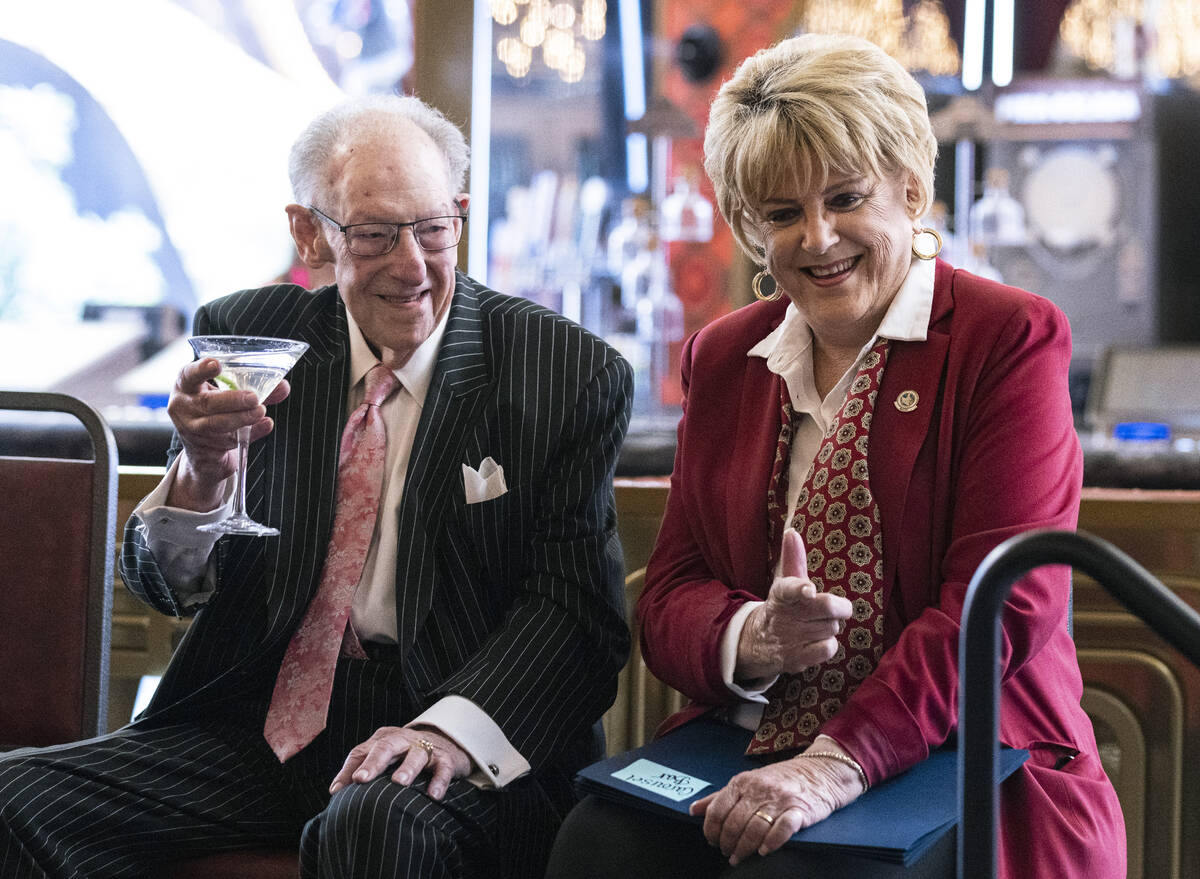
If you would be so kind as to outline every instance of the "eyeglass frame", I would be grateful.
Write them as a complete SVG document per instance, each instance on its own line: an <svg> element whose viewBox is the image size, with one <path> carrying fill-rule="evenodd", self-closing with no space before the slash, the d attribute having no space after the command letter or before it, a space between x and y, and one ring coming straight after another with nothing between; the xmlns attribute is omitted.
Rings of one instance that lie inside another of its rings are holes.
<svg viewBox="0 0 1200 879"><path fill-rule="evenodd" d="M407 222L390 222L380 221L349 224L341 224L313 205L306 205L307 209L313 212L338 229L345 238L348 249L352 255L367 258L371 258L388 254L393 250L398 242L402 227L408 227L412 229L414 241L423 253L437 253L456 247L461 240L462 230L461 225L456 242L441 248L429 249L423 246L416 234L415 225L441 219L457 219L464 225L468 216L464 213L429 217ZM360 226L389 226L395 228L395 234L391 243L386 249L377 254L356 254L351 248L349 230ZM453 202L457 207L459 202Z"/></svg>

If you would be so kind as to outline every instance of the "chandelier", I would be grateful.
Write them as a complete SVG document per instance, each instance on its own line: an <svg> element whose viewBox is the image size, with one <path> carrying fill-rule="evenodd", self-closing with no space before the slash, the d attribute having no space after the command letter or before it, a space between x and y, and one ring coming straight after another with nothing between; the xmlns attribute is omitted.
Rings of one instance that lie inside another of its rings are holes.
<svg viewBox="0 0 1200 879"><path fill-rule="evenodd" d="M956 75L959 71L961 63L956 43L951 36L949 22L940 0L919 0L905 13L903 0L809 0L800 4L799 27L805 32L846 33L863 37L877 44L911 71L925 71L933 75Z"/></svg>
<svg viewBox="0 0 1200 879"><path fill-rule="evenodd" d="M532 68L536 52L540 52L540 58L545 67L555 71L564 82L573 83L581 80L586 69L587 43L599 40L605 33L606 4L605 0L502 0L491 0L492 19L500 26L512 29L496 43L497 56L511 76L518 78L526 76Z"/></svg>
<svg viewBox="0 0 1200 879"><path fill-rule="evenodd" d="M1059 33L1063 44L1092 68L1131 75L1138 62L1148 63L1156 73L1169 78L1189 77L1200 73L1200 6L1193 0L1075 0L1063 16Z"/></svg>

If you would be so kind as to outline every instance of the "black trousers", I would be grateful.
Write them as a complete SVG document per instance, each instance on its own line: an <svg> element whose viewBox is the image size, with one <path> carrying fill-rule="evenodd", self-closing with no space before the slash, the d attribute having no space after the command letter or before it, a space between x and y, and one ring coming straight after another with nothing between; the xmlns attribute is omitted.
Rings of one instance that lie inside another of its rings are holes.
<svg viewBox="0 0 1200 879"><path fill-rule="evenodd" d="M93 740L42 749L25 749L0 755L0 877L7 879L85 879L154 876L157 863L190 856L265 845L300 846L302 877L493 877L497 860L496 796L457 778L441 802L426 797L423 779L411 786L395 785L386 774L368 784L351 784L331 798L327 788L351 748L382 726L402 723L400 668L394 663L342 658L337 669L328 728L306 748L282 766L261 737L261 713L249 721L221 720L130 727Z"/></svg>
<svg viewBox="0 0 1200 879"><path fill-rule="evenodd" d="M732 868L718 850L709 846L698 825L627 808L590 795L571 811L564 822L551 853L546 879L755 879L954 879L956 871L956 834L947 833L918 863L905 867L868 858L808 852L798 848L785 847L765 857L754 856Z"/></svg>

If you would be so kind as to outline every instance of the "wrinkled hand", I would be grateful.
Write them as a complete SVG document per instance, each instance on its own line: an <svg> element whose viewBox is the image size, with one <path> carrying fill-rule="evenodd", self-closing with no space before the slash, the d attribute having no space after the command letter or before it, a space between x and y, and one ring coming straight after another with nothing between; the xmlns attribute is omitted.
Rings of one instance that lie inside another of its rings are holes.
<svg viewBox="0 0 1200 879"><path fill-rule="evenodd" d="M693 803L689 812L704 817L703 832L710 844L718 848L734 867L753 854L766 855L782 846L797 831L814 824L858 798L862 792L862 784L854 769L832 759L798 757L733 776L726 787ZM771 823L755 812L774 818Z"/></svg>
<svg viewBox="0 0 1200 879"><path fill-rule="evenodd" d="M853 606L849 599L826 592L818 593L808 577L803 543L797 531L788 529L783 536L781 575L772 582L766 601L749 614L740 636L735 677L743 681L772 677L784 672L795 673L831 658L837 651L836 638L844 621L852 616Z"/></svg>
<svg viewBox="0 0 1200 879"><path fill-rule="evenodd" d="M426 789L427 795L438 801L445 795L451 779L468 775L471 770L471 758L452 740L432 730L392 727L382 727L366 741L354 747L331 784L330 793L334 793L352 782L365 783L376 778L403 754L403 760L390 778L398 784L407 785L424 772L429 771L432 775ZM429 752L418 742L423 739L433 745Z"/></svg>
<svg viewBox="0 0 1200 879"><path fill-rule="evenodd" d="M220 390L210 382L221 372L219 361L212 358L204 358L184 366L177 378L167 409L184 448L179 472L168 500L169 505L200 511L208 511L219 505L221 486L237 469L237 430L249 426L251 442L268 434L274 427L273 420L267 417L265 405L282 401L288 394L291 386L283 379L261 405L252 391Z"/></svg>

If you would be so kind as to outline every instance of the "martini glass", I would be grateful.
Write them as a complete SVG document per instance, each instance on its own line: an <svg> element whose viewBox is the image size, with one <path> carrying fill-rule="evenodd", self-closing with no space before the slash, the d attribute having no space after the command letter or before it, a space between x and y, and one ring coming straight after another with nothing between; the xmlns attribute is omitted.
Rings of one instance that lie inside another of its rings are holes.
<svg viewBox="0 0 1200 879"><path fill-rule="evenodd" d="M219 361L223 370L214 380L224 390L253 390L260 402L271 392L309 346L303 342L278 338L223 335L192 336L188 341L198 358L210 357ZM262 536L277 536L278 529L255 522L246 512L246 476L249 441L251 426L238 429L238 464L233 513L225 520L200 526L198 530L210 533Z"/></svg>

